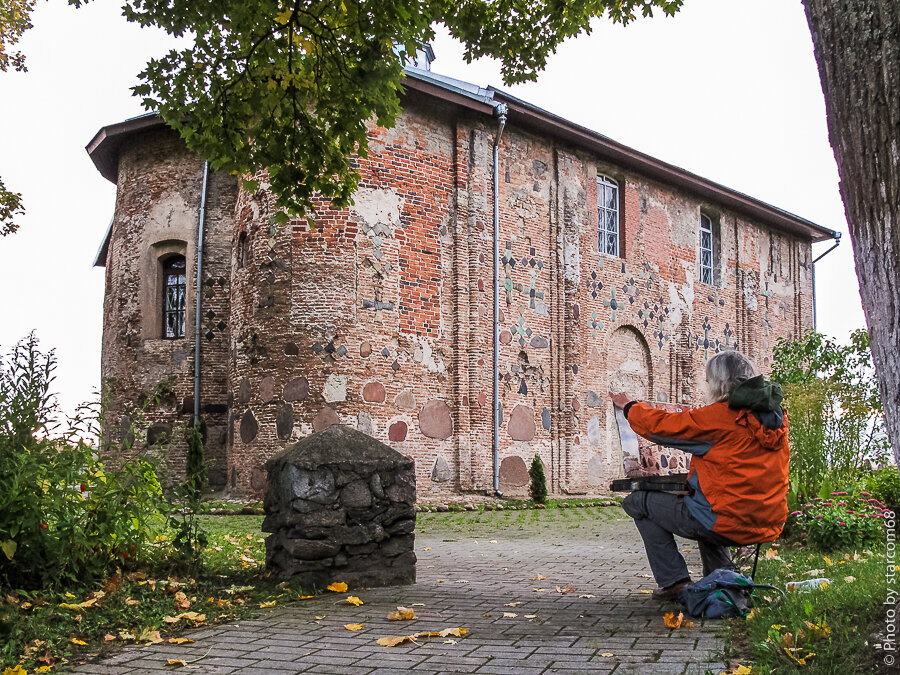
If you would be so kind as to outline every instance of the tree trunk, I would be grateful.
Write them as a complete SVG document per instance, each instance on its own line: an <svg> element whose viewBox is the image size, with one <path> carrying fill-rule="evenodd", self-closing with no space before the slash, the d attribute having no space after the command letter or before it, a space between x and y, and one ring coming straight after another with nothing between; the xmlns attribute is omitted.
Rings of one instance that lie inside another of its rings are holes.
<svg viewBox="0 0 900 675"><path fill-rule="evenodd" d="M840 188L850 232L861 296L869 331L871 347L883 403L888 433L895 457L900 464L900 2L896 0L803 0L826 103L828 129L840 176Z"/></svg>

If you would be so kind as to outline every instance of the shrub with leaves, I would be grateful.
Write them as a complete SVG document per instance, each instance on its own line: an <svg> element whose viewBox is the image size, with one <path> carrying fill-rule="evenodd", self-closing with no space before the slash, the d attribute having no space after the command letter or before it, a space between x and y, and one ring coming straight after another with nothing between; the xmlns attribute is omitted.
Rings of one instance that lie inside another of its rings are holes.
<svg viewBox="0 0 900 675"><path fill-rule="evenodd" d="M88 408L62 426L55 424L58 409L50 389L56 364L54 352L42 353L33 334L15 345L6 357L0 357L0 552L0 585L4 588L49 588L73 581L81 583L102 576L126 562L150 536L152 519L161 493L153 463L143 458L131 460L112 470L104 464L90 440L96 437L97 415Z"/></svg>
<svg viewBox="0 0 900 675"><path fill-rule="evenodd" d="M884 522L885 514L888 510L884 504L867 492L856 494L840 491L832 492L829 498L817 497L789 514L789 524L798 529L812 548L822 551L832 551L836 550L851 551L878 545L884 541Z"/></svg>
<svg viewBox="0 0 900 675"><path fill-rule="evenodd" d="M873 497L878 499L889 507L895 510L900 509L900 477L897 466L889 465L889 466L873 471L865 476L861 484Z"/></svg>
<svg viewBox="0 0 900 675"><path fill-rule="evenodd" d="M539 504L546 503L548 493L544 471L543 464L538 454L536 454L533 459L529 471L530 481L530 492L532 501Z"/></svg>
<svg viewBox="0 0 900 675"><path fill-rule="evenodd" d="M796 341L778 340L773 353L772 379L782 385L790 421L788 426L791 451L790 473L792 487L801 501L808 501L830 480L833 485L851 484L857 481L873 460L879 460L887 455L888 448L881 402L866 331L859 330L852 333L849 344L841 345L819 333L809 332Z"/></svg>

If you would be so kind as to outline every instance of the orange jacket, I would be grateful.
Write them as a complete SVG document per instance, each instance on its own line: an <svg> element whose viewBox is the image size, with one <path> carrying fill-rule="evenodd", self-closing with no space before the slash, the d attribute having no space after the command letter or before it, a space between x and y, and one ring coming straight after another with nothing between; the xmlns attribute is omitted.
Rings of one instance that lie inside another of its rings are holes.
<svg viewBox="0 0 900 675"><path fill-rule="evenodd" d="M739 544L748 544L775 540L780 535L787 516L788 469L789 453L786 415L783 410L761 414L745 409L731 409L726 401L685 412L668 413L644 403L634 403L629 406L627 418L634 431L656 443L693 453L688 481L694 492L685 499L690 512L704 527Z"/></svg>

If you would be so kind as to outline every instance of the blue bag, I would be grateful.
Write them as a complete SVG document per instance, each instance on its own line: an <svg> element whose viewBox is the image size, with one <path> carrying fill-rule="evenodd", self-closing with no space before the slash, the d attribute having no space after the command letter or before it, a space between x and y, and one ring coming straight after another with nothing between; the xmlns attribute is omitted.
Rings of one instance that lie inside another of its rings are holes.
<svg viewBox="0 0 900 675"><path fill-rule="evenodd" d="M784 594L780 589L769 585L755 584L751 578L729 569L717 569L699 581L686 587L680 593L679 600L685 606L687 613L694 617L717 618L727 618L747 615L756 589L776 590L783 598Z"/></svg>

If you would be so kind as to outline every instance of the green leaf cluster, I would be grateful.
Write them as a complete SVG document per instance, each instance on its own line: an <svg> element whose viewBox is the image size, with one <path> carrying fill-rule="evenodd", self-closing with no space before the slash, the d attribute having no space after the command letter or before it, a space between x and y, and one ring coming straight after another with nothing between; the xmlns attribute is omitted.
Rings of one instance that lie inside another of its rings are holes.
<svg viewBox="0 0 900 675"><path fill-rule="evenodd" d="M348 205L360 178L354 158L367 156L371 120L384 127L393 126L400 112L404 64L434 37L434 25L442 23L464 44L466 60L487 56L500 59L506 83L533 80L562 41L590 28L590 21L607 14L612 21L625 23L658 10L670 15L679 9L683 0L466 0L459 2L440 0L125 0L123 10L127 20L190 38L191 45L151 60L134 90L148 110L155 110L183 137L188 147L210 161L213 168L258 180L273 192L278 223L310 215L328 202L337 209ZM78 7L88 0L69 0Z"/></svg>
<svg viewBox="0 0 900 675"><path fill-rule="evenodd" d="M13 347L6 358L0 358L0 552L0 588L50 588L101 577L127 561L151 535L151 519L158 513L157 504L161 491L153 463L144 457L131 460L114 469L107 467L89 440L96 435L95 414L90 409L60 428L54 421L57 411L50 389L56 364L53 352L43 354L33 334Z"/></svg>
<svg viewBox="0 0 900 675"><path fill-rule="evenodd" d="M791 450L790 474L792 490L801 501L817 494L824 485L853 485L873 463L886 462L889 448L885 431L882 404L870 352L868 334L861 329L852 333L848 344L843 345L816 332L809 332L794 341L778 339L773 352L772 380L782 385L789 417L789 439Z"/></svg>

